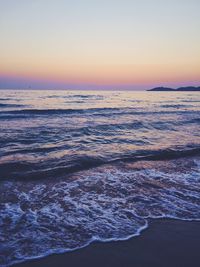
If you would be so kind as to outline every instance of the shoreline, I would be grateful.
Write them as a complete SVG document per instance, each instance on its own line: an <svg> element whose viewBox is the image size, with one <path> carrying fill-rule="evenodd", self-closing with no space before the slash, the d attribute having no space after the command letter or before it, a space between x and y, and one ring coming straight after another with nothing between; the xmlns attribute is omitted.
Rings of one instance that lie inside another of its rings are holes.
<svg viewBox="0 0 200 267"><path fill-rule="evenodd" d="M63 267L67 266L74 267L91 267L93 266L98 267L102 266L109 267L116 267L120 266L133 267L187 267L200 267L200 255L199 251L200 243L200 221L186 221L171 219L153 219L149 221L149 226L143 230L141 234L124 241L117 241L103 242L95 241L89 245L81 249L76 250L59 254L53 254L39 259L35 259L12 265L15 267L52 267L56 266Z"/></svg>

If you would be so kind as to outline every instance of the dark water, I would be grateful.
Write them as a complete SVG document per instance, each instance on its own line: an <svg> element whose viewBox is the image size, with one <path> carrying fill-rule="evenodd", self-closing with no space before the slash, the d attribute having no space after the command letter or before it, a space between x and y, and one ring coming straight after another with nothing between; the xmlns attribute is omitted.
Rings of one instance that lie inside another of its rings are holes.
<svg viewBox="0 0 200 267"><path fill-rule="evenodd" d="M200 220L200 93L178 92L136 92L44 91L10 91L0 91L0 244L0 266L6 266L32 258L42 257L49 254L73 250L84 246L95 240L101 241L126 239L137 234L148 225L148 219L165 217L186 220Z"/></svg>

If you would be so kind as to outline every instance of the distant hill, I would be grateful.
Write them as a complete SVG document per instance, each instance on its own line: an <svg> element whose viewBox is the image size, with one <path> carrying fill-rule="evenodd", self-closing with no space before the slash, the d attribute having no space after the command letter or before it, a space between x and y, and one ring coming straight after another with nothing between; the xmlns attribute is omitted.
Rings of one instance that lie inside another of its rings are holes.
<svg viewBox="0 0 200 267"><path fill-rule="evenodd" d="M200 87L197 87L189 86L187 87L180 87L176 89L165 87L157 87L152 89L146 90L149 91L200 91Z"/></svg>

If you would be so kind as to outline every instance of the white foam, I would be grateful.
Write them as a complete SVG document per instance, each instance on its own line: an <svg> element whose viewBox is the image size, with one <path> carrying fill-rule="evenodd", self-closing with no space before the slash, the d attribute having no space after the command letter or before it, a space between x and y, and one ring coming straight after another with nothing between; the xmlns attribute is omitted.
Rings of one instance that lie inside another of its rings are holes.
<svg viewBox="0 0 200 267"><path fill-rule="evenodd" d="M15 262L19 262L28 259L41 257L53 253L59 253L76 249L83 247L96 240L105 242L110 241L125 240L138 234L148 226L148 219L155 218L170 218L186 220L200 220L200 204L199 183L200 175L198 167L181 173L177 172L169 173L160 169L151 167L135 171L129 168L107 167L87 171L74 175L73 179L56 181L45 181L34 183L13 182L12 184L6 184L2 185L6 192L10 192L12 188L18 202L8 202L4 199L5 204L1 205L1 223L3 231L1 237L4 242L4 246L0 248L3 255L5 247L8 254L7 259L1 259L1 264L7 266ZM5 218L9 219L5 224Z"/></svg>

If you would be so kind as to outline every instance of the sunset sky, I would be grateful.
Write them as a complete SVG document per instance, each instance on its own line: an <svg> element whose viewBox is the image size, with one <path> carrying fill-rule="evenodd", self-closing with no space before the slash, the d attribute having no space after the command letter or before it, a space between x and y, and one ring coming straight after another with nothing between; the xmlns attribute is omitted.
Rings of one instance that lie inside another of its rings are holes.
<svg viewBox="0 0 200 267"><path fill-rule="evenodd" d="M184 85L200 85L200 0L70 0L0 0L0 88L16 88L83 89L146 89L157 86L171 86L176 87Z"/></svg>

